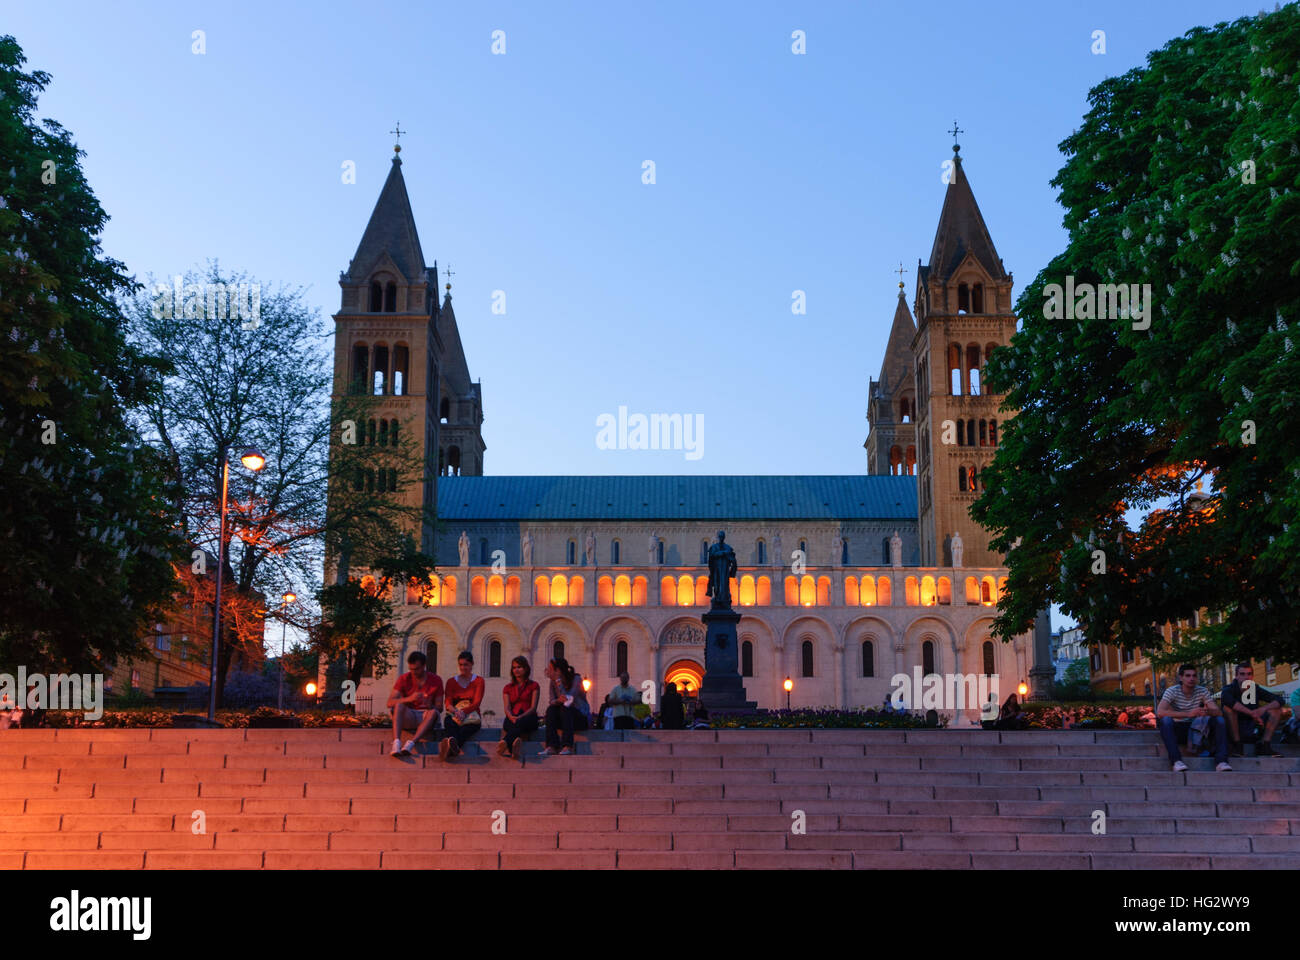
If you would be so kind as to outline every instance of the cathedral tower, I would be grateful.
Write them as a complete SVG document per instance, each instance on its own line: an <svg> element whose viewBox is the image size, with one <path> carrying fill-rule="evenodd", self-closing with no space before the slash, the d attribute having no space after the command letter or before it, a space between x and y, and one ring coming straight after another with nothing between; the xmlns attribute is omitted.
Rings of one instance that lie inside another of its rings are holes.
<svg viewBox="0 0 1300 960"><path fill-rule="evenodd" d="M970 517L969 508L981 491L983 470L992 461L999 436L1002 395L989 394L982 382L982 371L993 351L1009 343L1017 323L1012 311L1012 276L1003 268L964 171L958 145L954 145L953 167L928 264L919 266L914 307L918 325L913 344L916 366L918 451L918 500L922 565L951 565L951 535L960 531L966 566L1000 566L1003 556L989 549L989 534Z"/></svg>
<svg viewBox="0 0 1300 960"><path fill-rule="evenodd" d="M391 428L416 441L424 469L419 482L406 486L413 505L422 503L430 517L436 505L436 489L443 425L455 422L458 472L482 473L481 386L471 383L450 301L450 285L443 305L438 304L437 267L425 263L401 168L400 147L396 147L391 167L349 268L340 274L341 306L335 317L333 399L362 396L368 398L367 423L359 426L357 443L386 442ZM434 553L432 524L427 523L416 538L424 552ZM380 476L377 489L394 489ZM468 471L459 451L469 451ZM363 477L357 482L374 483L376 479ZM342 455L337 447L330 455Z"/></svg>
<svg viewBox="0 0 1300 960"><path fill-rule="evenodd" d="M915 376L912 349L916 328L905 300L904 287L900 281L896 309L878 380L870 380L868 394L869 436L864 444L868 458L868 475L915 475L917 459L915 420L917 413Z"/></svg>

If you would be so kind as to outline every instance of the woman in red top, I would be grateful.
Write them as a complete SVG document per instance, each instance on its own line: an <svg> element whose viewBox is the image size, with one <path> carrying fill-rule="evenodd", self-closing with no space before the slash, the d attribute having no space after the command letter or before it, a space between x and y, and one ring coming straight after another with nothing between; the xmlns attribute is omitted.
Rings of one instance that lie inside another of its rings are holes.
<svg viewBox="0 0 1300 960"><path fill-rule="evenodd" d="M526 658L519 656L512 660L511 671L513 682L505 687L503 692L505 713L503 722L502 737L498 745L498 754L503 757L508 756L522 762L524 744L528 736L539 728L537 709L540 692L539 684L531 680L531 669Z"/></svg>
<svg viewBox="0 0 1300 960"><path fill-rule="evenodd" d="M440 758L446 761L460 754L464 745L481 727L480 707L484 694L484 679L472 673L473 657L469 651L463 651L458 658L459 673L446 681L444 685L445 700L447 711L444 717L444 730L447 735L440 743L439 752Z"/></svg>

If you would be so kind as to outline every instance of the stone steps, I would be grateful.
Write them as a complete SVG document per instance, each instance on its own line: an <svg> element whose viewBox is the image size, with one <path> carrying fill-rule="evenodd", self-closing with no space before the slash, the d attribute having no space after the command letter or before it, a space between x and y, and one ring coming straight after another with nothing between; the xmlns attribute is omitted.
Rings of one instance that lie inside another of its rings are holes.
<svg viewBox="0 0 1300 960"><path fill-rule="evenodd" d="M494 756L497 731L485 730L459 761L447 765L428 753L400 760L387 756L391 738L383 730L38 730L0 733L0 868L220 869L648 868L981 869L1287 868L1300 852L1300 759L1290 747L1282 759L1235 758L1233 773L1215 773L1210 758L1189 758L1189 772L1172 774L1155 733L1130 731L965 731L769 730L591 732L573 757L539 758L533 743L523 765ZM1105 834L1092 833L1098 813L1105 815Z"/></svg>

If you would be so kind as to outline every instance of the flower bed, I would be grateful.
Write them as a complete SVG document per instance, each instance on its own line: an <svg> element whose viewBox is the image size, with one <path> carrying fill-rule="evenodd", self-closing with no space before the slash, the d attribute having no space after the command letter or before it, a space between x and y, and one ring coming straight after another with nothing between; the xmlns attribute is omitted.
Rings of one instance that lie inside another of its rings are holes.
<svg viewBox="0 0 1300 960"><path fill-rule="evenodd" d="M1031 701L1022 705L1022 711L1029 716L1029 729L1155 729L1155 714L1150 704L1135 704L1119 706L1106 706L1094 704L1061 704L1048 701Z"/></svg>

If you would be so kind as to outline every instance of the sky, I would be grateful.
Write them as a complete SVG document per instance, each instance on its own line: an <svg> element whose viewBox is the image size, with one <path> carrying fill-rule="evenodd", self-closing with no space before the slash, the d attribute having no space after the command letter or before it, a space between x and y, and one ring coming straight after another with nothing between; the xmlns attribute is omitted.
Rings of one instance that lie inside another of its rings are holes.
<svg viewBox="0 0 1300 960"><path fill-rule="evenodd" d="M848 474L866 472L866 388L879 369L896 302L899 262L911 304L918 259L928 259L945 187L941 178L957 122L965 171L1017 293L1066 243L1051 179L1065 160L1056 146L1079 124L1092 85L1142 64L1147 53L1189 29L1259 12L1261 0L1162 0L1076 4L932 2L706 3L81 3L3 1L0 30L15 35L33 68L52 74L39 111L73 131L89 181L109 216L102 247L140 279L170 276L213 260L271 286L303 287L327 335L339 303L338 271L347 268L391 163L394 125L400 121L403 168L426 261L453 265L453 301L472 377L483 382L487 474ZM697 452L600 449L596 418L627 412L703 417L703 445ZM791 312L796 290L804 294L806 314Z"/></svg>

